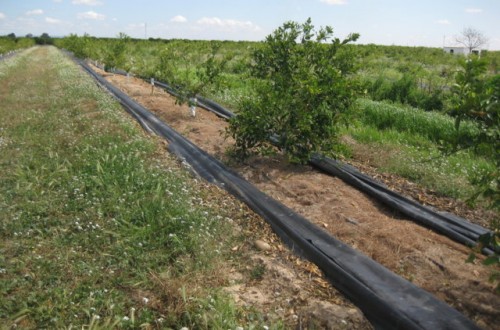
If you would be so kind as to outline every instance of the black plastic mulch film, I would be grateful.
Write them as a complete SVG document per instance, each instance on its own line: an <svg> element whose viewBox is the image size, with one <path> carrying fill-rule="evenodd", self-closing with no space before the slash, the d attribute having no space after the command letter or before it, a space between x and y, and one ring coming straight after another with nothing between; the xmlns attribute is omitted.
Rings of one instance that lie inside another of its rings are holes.
<svg viewBox="0 0 500 330"><path fill-rule="evenodd" d="M14 50L16 51L11 51L1 54L0 55L0 61L2 61L8 59L12 57L18 53L18 50Z"/></svg>
<svg viewBox="0 0 500 330"><path fill-rule="evenodd" d="M136 118L142 126L166 139L169 151L187 163L196 174L210 182L222 187L248 205L268 222L279 236L296 252L306 257L320 267L334 286L359 307L374 326L381 329L479 329L474 323L456 310L427 292L392 272L378 263L343 243L282 204L263 193L236 173L189 141L92 70L85 62L78 62L103 86L114 95L124 108Z"/></svg>

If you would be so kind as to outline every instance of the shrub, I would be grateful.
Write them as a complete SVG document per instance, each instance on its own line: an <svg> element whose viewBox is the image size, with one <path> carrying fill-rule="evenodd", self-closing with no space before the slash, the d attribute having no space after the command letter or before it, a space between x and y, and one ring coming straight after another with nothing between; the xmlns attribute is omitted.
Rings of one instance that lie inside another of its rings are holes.
<svg viewBox="0 0 500 330"><path fill-rule="evenodd" d="M343 40L333 37L333 29L329 26L315 30L309 18L305 23L287 22L267 37L261 48L253 52L253 62L252 75L261 81L255 84L257 98L243 100L239 115L232 120L227 133L235 139L235 154L243 158L253 151L263 153L271 147L270 137L275 136L274 143L281 150L285 151L292 162L306 162L312 153L317 151L330 152L337 143L338 125L344 115L348 113L357 90L357 85L351 76L354 70L351 51L343 46L358 39L359 34L352 34Z"/></svg>
<svg viewBox="0 0 500 330"><path fill-rule="evenodd" d="M420 88L415 77L409 73L404 73L402 77L394 81L390 81L381 75L374 81L372 83L368 83L368 91L372 99L379 101L387 100L404 104L406 104L423 109L427 111L438 110L442 110L444 106L442 99L442 92L440 88L427 88L430 90L424 90Z"/></svg>
<svg viewBox="0 0 500 330"><path fill-rule="evenodd" d="M226 65L232 59L232 54L228 54L224 56L218 54L222 43L215 41L211 41L207 46L209 52L201 63L197 64L190 62L184 62L184 67L179 67L178 63L182 58L186 56L177 43L171 43L164 48L159 57L159 63L156 68L154 76L167 82L176 89L177 95L177 101L180 103L186 103L200 94L213 92L219 89L223 82L223 78L222 74Z"/></svg>
<svg viewBox="0 0 500 330"><path fill-rule="evenodd" d="M486 69L486 62L477 58L473 57L461 62L462 69L456 73L456 81L452 89L453 96L452 103L456 119L455 123L457 130L465 119L475 120L480 128L480 132L468 147L480 148L489 151L493 156L496 166L494 170L478 176L477 182L481 187L472 199L482 196L488 200L491 208L499 212L500 208L500 88L500 78L494 77L488 81L484 76ZM480 240L481 245L488 245L492 247L495 253L484 260L483 264L500 266L500 219L497 212L497 217L492 222L493 231L482 236ZM493 272L491 280L500 280L500 272ZM500 282L496 288L500 293ZM454 145L455 149L464 146Z"/></svg>
<svg viewBox="0 0 500 330"><path fill-rule="evenodd" d="M126 55L127 45L131 40L129 36L125 34L120 32L117 39L112 42L110 46L105 55L104 61L108 70L113 68L118 69L123 69L126 61Z"/></svg>

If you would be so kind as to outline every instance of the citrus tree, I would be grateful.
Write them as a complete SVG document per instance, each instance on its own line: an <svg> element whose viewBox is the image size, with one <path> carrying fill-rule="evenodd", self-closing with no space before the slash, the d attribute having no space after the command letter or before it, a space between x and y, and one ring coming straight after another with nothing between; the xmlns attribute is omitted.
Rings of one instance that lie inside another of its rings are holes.
<svg viewBox="0 0 500 330"><path fill-rule="evenodd" d="M159 63L156 68L154 75L158 78L167 82L176 90L177 98L177 102L181 104L186 103L191 103L199 94L207 94L221 88L223 81L223 74L226 64L231 60L232 54L224 55L220 54L221 42L215 41L208 41L204 48L199 50L203 55L203 60L197 64L193 63L186 59L186 55L181 47L176 43L169 43L162 51L159 57Z"/></svg>
<svg viewBox="0 0 500 330"><path fill-rule="evenodd" d="M354 70L354 63L351 49L343 46L358 39L359 34L350 34L344 41L333 37L333 29L328 26L316 30L309 19L303 24L291 21L285 23L268 36L262 46L254 52L252 57L253 63L251 74L256 80L254 97L246 99L240 107L240 112L230 123L227 133L235 139L234 151L237 156L244 157L253 152L262 153L270 149L272 143L287 154L291 162L306 162L314 152L330 152L337 143L338 125L343 117L349 110L356 94L357 85L352 77Z"/></svg>
<svg viewBox="0 0 500 330"><path fill-rule="evenodd" d="M468 146L481 149L487 154L492 155L497 168L487 173L482 173L476 178L476 182L481 187L472 199L482 196L497 213L491 225L492 231L480 237L480 245L475 249L479 250L484 246L489 246L494 249L494 254L484 259L483 264L496 266L498 270L493 272L491 276L491 280L500 280L500 273L498 269L500 265L500 140L500 74L487 79L483 76L486 71L486 63L479 58L471 57L461 62L461 68L456 75L456 83L452 86L453 102L453 111L456 117L456 130L460 128L461 122L465 119L471 119L475 121L480 129L480 133L470 142ZM469 260L473 260L476 256L472 254ZM500 293L500 283L496 289Z"/></svg>
<svg viewBox="0 0 500 330"><path fill-rule="evenodd" d="M109 47L106 52L104 57L104 61L107 68L124 69L124 66L127 61L127 46L131 41L130 37L124 33L120 32L115 40L114 40L109 43Z"/></svg>
<svg viewBox="0 0 500 330"><path fill-rule="evenodd" d="M89 34L84 34L81 38L76 34L71 34L58 42L57 45L66 49L73 52L76 57L81 59L90 58L94 55L92 52L93 48L92 39Z"/></svg>

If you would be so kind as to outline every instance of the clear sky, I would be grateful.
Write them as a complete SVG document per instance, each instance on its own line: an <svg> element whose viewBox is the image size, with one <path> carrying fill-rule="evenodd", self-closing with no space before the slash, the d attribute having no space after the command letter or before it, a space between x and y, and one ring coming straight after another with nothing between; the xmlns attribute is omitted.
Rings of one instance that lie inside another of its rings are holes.
<svg viewBox="0 0 500 330"><path fill-rule="evenodd" d="M489 40L487 48L491 50L500 50L500 0L139 0L0 0L0 35L12 33L21 36L28 34L39 35L45 32L52 36L63 36L73 32L79 35L85 33L100 37L114 37L121 31L135 38L153 37L172 38L245 40L262 40L285 21L291 20L303 22L310 16L315 26L331 25L339 38L353 32L361 33L360 43L370 43L392 45L441 47L444 43L451 46L455 37L466 27L472 27L482 32Z"/></svg>

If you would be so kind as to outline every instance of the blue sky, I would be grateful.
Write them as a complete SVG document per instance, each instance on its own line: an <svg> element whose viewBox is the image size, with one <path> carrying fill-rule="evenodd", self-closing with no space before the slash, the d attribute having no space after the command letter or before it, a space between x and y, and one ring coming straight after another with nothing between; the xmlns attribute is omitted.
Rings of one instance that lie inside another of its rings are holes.
<svg viewBox="0 0 500 330"><path fill-rule="evenodd" d="M337 36L344 37L351 32L361 33L360 43L370 43L392 45L442 47L443 41L448 45L453 44L454 37L466 27L472 27L482 32L489 39L488 50L500 50L500 0L221 0L46 0L0 0L0 36L13 32L17 35L48 33L53 36L62 36L71 33L111 37L123 32L130 36L140 38L149 37L203 39L262 40L285 21L292 20L302 22L311 16L314 26L331 25Z"/></svg>

